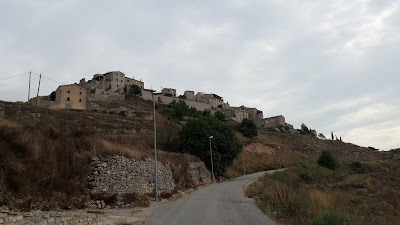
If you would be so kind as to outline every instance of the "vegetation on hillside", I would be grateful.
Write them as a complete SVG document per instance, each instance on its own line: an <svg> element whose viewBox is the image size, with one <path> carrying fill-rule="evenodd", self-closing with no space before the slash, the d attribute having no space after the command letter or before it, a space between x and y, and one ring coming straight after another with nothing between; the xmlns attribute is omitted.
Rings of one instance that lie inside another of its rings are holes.
<svg viewBox="0 0 400 225"><path fill-rule="evenodd" d="M176 150L179 152L192 154L200 158L206 165L211 170L210 153L210 136L214 136L211 140L211 144L214 166L214 171L217 176L223 176L227 167L231 165L234 159L237 157L241 150L241 146L235 136L234 128L212 117L203 117L199 119L188 121L179 133L179 137Z"/></svg>
<svg viewBox="0 0 400 225"><path fill-rule="evenodd" d="M244 136L249 137L253 137L258 135L257 131L257 127L255 123L251 120L246 118L242 120L242 121L238 126L239 133L240 131Z"/></svg>
<svg viewBox="0 0 400 225"><path fill-rule="evenodd" d="M334 171L326 168L310 164L292 168L266 176L249 186L245 193L249 196L256 199L257 204L261 210L286 224L313 224L317 225L328 224L400 224L400 194L398 190L400 166L400 159L388 160L364 163L354 162L342 164L340 168Z"/></svg>
<svg viewBox="0 0 400 225"><path fill-rule="evenodd" d="M111 114L99 112L91 112L63 111L35 108L25 104L0 102L0 106L4 113L0 118L0 205L5 204L12 209L23 210L48 210L82 208L87 200L92 199L97 200L100 196L91 196L84 182L91 167L90 163L93 157L105 157L111 155L119 155L140 160L154 157L153 142L153 122L140 117L127 117L116 114ZM181 190L194 187L187 174L186 169L189 161L193 162L200 161L197 156L159 151L159 161L169 164L176 182L177 188ZM99 102L100 107L124 107L136 108L136 101L129 101L117 102ZM158 114L158 127L167 127L176 133L179 129L179 125ZM141 113L151 114L152 102L141 101ZM129 196L135 196L134 192Z"/></svg>

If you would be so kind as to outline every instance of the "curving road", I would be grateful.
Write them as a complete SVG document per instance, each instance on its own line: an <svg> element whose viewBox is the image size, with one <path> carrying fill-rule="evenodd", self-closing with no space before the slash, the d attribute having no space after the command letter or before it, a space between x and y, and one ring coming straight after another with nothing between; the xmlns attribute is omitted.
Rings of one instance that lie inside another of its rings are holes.
<svg viewBox="0 0 400 225"><path fill-rule="evenodd" d="M199 224L210 225L241 225L245 224L254 225L258 224L271 225L276 223L258 209L253 200L244 196L243 187L246 183L267 173L272 173L276 171L268 171L266 172L261 172L240 177L226 182L215 184L191 193L175 201L159 205L153 211L146 224L155 225L195 225Z"/></svg>

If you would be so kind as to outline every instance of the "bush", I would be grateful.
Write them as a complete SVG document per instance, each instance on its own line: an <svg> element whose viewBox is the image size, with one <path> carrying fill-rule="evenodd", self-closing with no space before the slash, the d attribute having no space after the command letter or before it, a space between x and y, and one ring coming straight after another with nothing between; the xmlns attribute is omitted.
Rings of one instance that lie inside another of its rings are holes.
<svg viewBox="0 0 400 225"><path fill-rule="evenodd" d="M320 156L317 161L318 165L325 167L329 169L334 170L337 168L337 164L335 159L331 154L329 151L325 151L325 150L321 152Z"/></svg>
<svg viewBox="0 0 400 225"><path fill-rule="evenodd" d="M226 120L226 117L224 113L220 111L216 111L214 114L214 117L219 120L222 121Z"/></svg>
<svg viewBox="0 0 400 225"><path fill-rule="evenodd" d="M168 106L172 109L170 113L170 115L171 117L182 121L184 116L188 116L196 118L198 118L201 116L201 112L194 108L193 107L191 108L182 100L181 100L178 102L177 103L174 99Z"/></svg>
<svg viewBox="0 0 400 225"><path fill-rule="evenodd" d="M56 97L56 92L54 91L50 94L49 99L50 97L50 101L55 101Z"/></svg>
<svg viewBox="0 0 400 225"><path fill-rule="evenodd" d="M258 135L257 130L256 124L251 120L247 119L243 119L243 121L239 124L238 128L239 132L241 132L244 136L249 137L253 137Z"/></svg>
<svg viewBox="0 0 400 225"><path fill-rule="evenodd" d="M365 171L365 169L362 163L358 161L354 162L353 161L350 165L350 167L354 172L359 173L364 173Z"/></svg>
<svg viewBox="0 0 400 225"><path fill-rule="evenodd" d="M203 117L197 120L190 120L182 129L179 133L179 138L177 151L192 154L199 157L209 169L211 169L210 154L209 137L213 135L212 146L215 175L223 175L227 167L231 165L234 159L238 156L241 151L241 146L235 137L235 133L232 127L219 121L212 117Z"/></svg>
<svg viewBox="0 0 400 225"><path fill-rule="evenodd" d="M328 211L330 212L325 212L321 213L314 219L313 224L314 225L341 225L346 224L346 218L342 215L338 213L335 211Z"/></svg>

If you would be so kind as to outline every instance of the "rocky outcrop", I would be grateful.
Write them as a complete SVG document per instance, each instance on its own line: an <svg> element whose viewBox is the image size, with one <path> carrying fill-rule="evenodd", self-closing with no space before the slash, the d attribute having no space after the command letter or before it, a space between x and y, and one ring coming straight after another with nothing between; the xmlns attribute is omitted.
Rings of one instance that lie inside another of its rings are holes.
<svg viewBox="0 0 400 225"><path fill-rule="evenodd" d="M102 159L95 158L92 163L94 170L88 177L88 183L92 193L107 193L109 194L132 193L145 194L154 192L154 160L141 161L120 156L110 156ZM157 169L158 192L170 193L174 190L175 185L171 170L169 166L158 162L157 164L158 170Z"/></svg>
<svg viewBox="0 0 400 225"><path fill-rule="evenodd" d="M189 177L195 186L206 184L208 184L212 182L211 178L211 174L205 166L204 162L188 162L188 166L187 173Z"/></svg>

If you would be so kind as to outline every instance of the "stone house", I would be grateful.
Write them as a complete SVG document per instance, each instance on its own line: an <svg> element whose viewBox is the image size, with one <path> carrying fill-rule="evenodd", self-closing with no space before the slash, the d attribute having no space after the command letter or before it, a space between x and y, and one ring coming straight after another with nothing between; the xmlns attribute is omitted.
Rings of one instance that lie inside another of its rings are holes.
<svg viewBox="0 0 400 225"><path fill-rule="evenodd" d="M85 88L89 92L91 97L98 99L125 99L125 95L127 91L129 91L130 86L134 84L141 88L143 91L144 87L144 83L140 80L134 80L136 79L126 77L125 74L119 71L111 71L104 74L97 74L93 75L93 79L86 82L85 79L81 79L79 85Z"/></svg>
<svg viewBox="0 0 400 225"><path fill-rule="evenodd" d="M194 101L195 99L194 91L190 91L188 90L184 92L184 96L185 96L187 100Z"/></svg>
<svg viewBox="0 0 400 225"><path fill-rule="evenodd" d="M198 92L195 97L195 100L201 102L210 104L212 109L221 109L225 106L224 101L222 97L215 94L205 94L202 92Z"/></svg>
<svg viewBox="0 0 400 225"><path fill-rule="evenodd" d="M284 126L286 125L285 120L285 118L281 115L277 116L276 116L263 119L263 123L262 126L267 128L271 128L279 126Z"/></svg>
<svg viewBox="0 0 400 225"><path fill-rule="evenodd" d="M163 88L161 92L162 92L162 95L167 96L173 97L177 97L176 94L176 89L168 88Z"/></svg>
<svg viewBox="0 0 400 225"><path fill-rule="evenodd" d="M55 100L53 101L50 100L49 96L41 96L37 99L38 98L33 98L29 100L29 105L36 106L49 108L54 109L67 109L86 110L87 94L86 90L82 87L76 84L71 84L69 85L62 85L57 88L55 92Z"/></svg>
<svg viewBox="0 0 400 225"><path fill-rule="evenodd" d="M246 111L244 106L240 106L242 107L231 107L227 109L223 109L222 111L226 116L226 117L231 119L237 122L240 122L244 119L249 119L249 115Z"/></svg>

